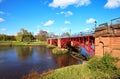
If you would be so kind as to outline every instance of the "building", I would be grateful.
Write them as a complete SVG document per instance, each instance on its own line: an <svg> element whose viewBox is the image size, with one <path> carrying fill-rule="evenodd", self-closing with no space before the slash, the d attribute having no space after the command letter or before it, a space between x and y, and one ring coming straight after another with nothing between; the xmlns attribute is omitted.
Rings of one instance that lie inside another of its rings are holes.
<svg viewBox="0 0 120 79"><path fill-rule="evenodd" d="M106 23L102 24L95 28L95 55L99 56L103 56L105 53L109 53L114 57L119 57L120 59L120 23L108 25L109 24Z"/></svg>

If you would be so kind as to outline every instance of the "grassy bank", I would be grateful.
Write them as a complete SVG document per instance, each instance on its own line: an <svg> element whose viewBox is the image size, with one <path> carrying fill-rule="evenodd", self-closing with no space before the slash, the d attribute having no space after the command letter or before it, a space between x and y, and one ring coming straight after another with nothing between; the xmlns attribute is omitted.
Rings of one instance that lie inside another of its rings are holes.
<svg viewBox="0 0 120 79"><path fill-rule="evenodd" d="M114 58L109 55L105 55L105 56L101 58L97 57L92 58L91 60L86 63L84 63L80 65L75 65L62 68L46 72L45 72L41 74L37 74L36 76L33 74L29 74L29 76L24 76L24 78L22 79L119 79L120 77L120 68L117 68L117 67L115 63L117 63L118 59Z"/></svg>
<svg viewBox="0 0 120 79"><path fill-rule="evenodd" d="M45 76L43 75L45 74L41 75L41 79L43 78L44 79L119 79L120 77L120 69L118 68L117 67L115 63L117 63L118 59L116 58L114 58L109 55L105 55L105 56L101 58L95 57L93 58L89 61L88 62L81 65L76 65L63 68L55 70L56 71L52 71L54 72Z"/></svg>
<svg viewBox="0 0 120 79"><path fill-rule="evenodd" d="M53 49L52 48L52 53L55 54L63 54L68 53L68 49L63 48L59 48L57 47Z"/></svg>
<svg viewBox="0 0 120 79"><path fill-rule="evenodd" d="M52 49L56 47L55 45L49 45L48 43L47 48Z"/></svg>
<svg viewBox="0 0 120 79"><path fill-rule="evenodd" d="M34 42L25 42L13 41L0 41L0 46L13 46L26 45L46 45L46 41L42 41Z"/></svg>

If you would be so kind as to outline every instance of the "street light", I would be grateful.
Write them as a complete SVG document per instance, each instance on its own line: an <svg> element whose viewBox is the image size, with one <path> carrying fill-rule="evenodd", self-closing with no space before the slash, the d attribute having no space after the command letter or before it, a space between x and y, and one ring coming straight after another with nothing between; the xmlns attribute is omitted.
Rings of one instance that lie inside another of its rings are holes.
<svg viewBox="0 0 120 79"><path fill-rule="evenodd" d="M94 21L95 29L96 27L97 21Z"/></svg>
<svg viewBox="0 0 120 79"><path fill-rule="evenodd" d="M68 36L71 36L71 28L70 31L70 35Z"/></svg>

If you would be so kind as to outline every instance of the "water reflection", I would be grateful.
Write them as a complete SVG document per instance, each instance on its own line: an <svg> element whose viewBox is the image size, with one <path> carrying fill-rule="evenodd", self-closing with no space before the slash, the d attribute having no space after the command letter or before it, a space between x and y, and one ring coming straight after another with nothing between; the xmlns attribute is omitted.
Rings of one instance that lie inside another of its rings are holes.
<svg viewBox="0 0 120 79"><path fill-rule="evenodd" d="M0 53L3 52L4 52L8 51L12 48L8 46L4 47L0 47Z"/></svg>
<svg viewBox="0 0 120 79"><path fill-rule="evenodd" d="M47 53L48 51L46 48L46 46L39 46L41 47L36 47L36 49L37 53L41 56L43 54Z"/></svg>
<svg viewBox="0 0 120 79"><path fill-rule="evenodd" d="M29 47L24 46L20 47L0 47L0 79L18 79L23 75L24 75L28 73L33 69L34 69L40 72L46 71L50 69L55 69L57 68L79 63L79 61L73 58L68 54L62 55L53 55L51 51L52 50L47 49L46 46L37 46Z"/></svg>
<svg viewBox="0 0 120 79"><path fill-rule="evenodd" d="M73 58L72 58L70 54L66 54L62 55L53 55L53 57L59 68L60 67L69 66L69 65L78 64L79 63L78 60L77 60Z"/></svg>
<svg viewBox="0 0 120 79"><path fill-rule="evenodd" d="M32 53L33 48L28 46L24 46L20 47L16 47L17 55L19 58L25 60L31 57L33 52Z"/></svg>

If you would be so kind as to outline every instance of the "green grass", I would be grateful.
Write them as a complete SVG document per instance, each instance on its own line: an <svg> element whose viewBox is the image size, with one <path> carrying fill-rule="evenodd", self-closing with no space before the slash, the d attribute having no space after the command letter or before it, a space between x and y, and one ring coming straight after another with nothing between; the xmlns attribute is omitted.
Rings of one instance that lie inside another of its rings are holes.
<svg viewBox="0 0 120 79"><path fill-rule="evenodd" d="M97 57L92 58L91 60L86 63L84 63L80 65L75 65L71 66L58 69L55 70L51 73L44 76L45 73L42 74L40 78L41 79L119 79L120 77L120 68L116 68L118 67L114 64L119 60L115 58L114 58L109 55L105 55L105 56L101 58Z"/></svg>
<svg viewBox="0 0 120 79"><path fill-rule="evenodd" d="M42 76L41 79L86 79L91 78L91 73L90 69L88 69L86 64L81 64L83 65L75 65L63 68L57 69L54 71L53 72L53 73L46 75L48 76L44 76L40 75Z"/></svg>
<svg viewBox="0 0 120 79"><path fill-rule="evenodd" d="M56 47L55 45L47 45L47 48L52 49Z"/></svg>
<svg viewBox="0 0 120 79"><path fill-rule="evenodd" d="M36 73L29 74L29 76L26 76L22 79L119 79L120 77L120 68L117 68L116 64L115 63L119 60L116 58L114 58L109 55L105 55L105 56L101 58L97 57L91 58L90 61L88 61L82 64L69 66L68 67L60 68L55 70L51 70L47 72L45 72L41 74L33 75Z"/></svg>
<svg viewBox="0 0 120 79"><path fill-rule="evenodd" d="M63 48L59 48L57 47L53 49L52 48L52 53L55 54L63 54L68 53L68 49Z"/></svg>
<svg viewBox="0 0 120 79"><path fill-rule="evenodd" d="M0 45L3 46L11 46L24 45L46 45L46 41L42 41L34 42L25 42L13 41L0 41Z"/></svg>

